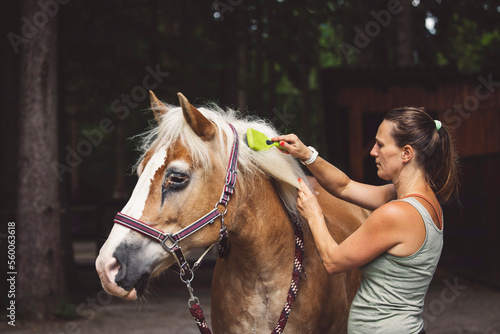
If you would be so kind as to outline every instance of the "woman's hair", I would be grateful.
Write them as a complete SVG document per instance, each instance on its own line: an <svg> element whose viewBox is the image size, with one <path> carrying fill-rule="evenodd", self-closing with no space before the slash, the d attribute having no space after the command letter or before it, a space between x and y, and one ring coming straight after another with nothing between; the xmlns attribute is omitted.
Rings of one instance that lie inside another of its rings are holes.
<svg viewBox="0 0 500 334"><path fill-rule="evenodd" d="M458 158L452 137L450 128L443 124L438 129L434 120L423 108L409 107L402 107L391 110L383 119L394 123L391 134L398 146L402 148L406 145L410 145L416 153L415 155L418 163L423 167L427 181L435 193L440 202L446 202L455 197L458 193Z"/></svg>

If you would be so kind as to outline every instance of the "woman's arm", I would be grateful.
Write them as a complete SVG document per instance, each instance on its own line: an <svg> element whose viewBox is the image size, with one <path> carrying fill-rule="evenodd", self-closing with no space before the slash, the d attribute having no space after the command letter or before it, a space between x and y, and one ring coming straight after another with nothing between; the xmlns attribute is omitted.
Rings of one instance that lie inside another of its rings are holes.
<svg viewBox="0 0 500 334"><path fill-rule="evenodd" d="M333 195L344 200L362 207L369 210L374 210L396 197L396 193L394 185L390 184L379 186L375 186L362 183L351 180L346 174L319 156L315 162L307 166L318 182L323 188Z"/></svg>
<svg viewBox="0 0 500 334"><path fill-rule="evenodd" d="M315 197L304 182L305 181L299 180L301 188L298 192L297 206L301 214L308 222L312 232L316 247L327 272L331 274L343 272L364 265L382 253L404 242L405 231L399 222L395 217L399 217L404 214L404 210L397 203L385 205L372 213L365 223L355 232L339 245L333 238L329 232L324 219L321 208Z"/></svg>
<svg viewBox="0 0 500 334"><path fill-rule="evenodd" d="M337 197L362 207L366 209L373 210L395 198L396 194L395 187L391 184L380 186L374 186L361 183L352 180L343 172L319 156L313 163L307 166L318 182L323 188L333 195ZM311 156L311 152L300 140L295 134L290 134L272 138L273 141L279 141L281 146L285 148L293 157L303 160L307 160Z"/></svg>

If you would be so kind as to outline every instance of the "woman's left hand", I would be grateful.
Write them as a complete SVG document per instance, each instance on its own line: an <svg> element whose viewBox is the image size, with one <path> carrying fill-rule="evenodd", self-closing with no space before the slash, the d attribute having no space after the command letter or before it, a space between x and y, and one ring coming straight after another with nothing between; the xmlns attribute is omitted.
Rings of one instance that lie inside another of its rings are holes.
<svg viewBox="0 0 500 334"><path fill-rule="evenodd" d="M297 206L300 213L308 221L312 218L316 216L322 217L323 213L318 201L305 182L301 179L299 179L300 188L298 191Z"/></svg>

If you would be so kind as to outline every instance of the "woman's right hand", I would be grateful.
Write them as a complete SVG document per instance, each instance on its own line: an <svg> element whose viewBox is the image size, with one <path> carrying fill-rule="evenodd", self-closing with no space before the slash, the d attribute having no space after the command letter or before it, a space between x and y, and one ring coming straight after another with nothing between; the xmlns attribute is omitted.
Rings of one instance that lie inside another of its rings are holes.
<svg viewBox="0 0 500 334"><path fill-rule="evenodd" d="M298 137L294 134L286 134L288 135L283 135L271 138L271 140L275 142L279 142L280 146L287 150L287 152L295 158L302 160L306 160L310 158L312 154L311 150L304 145Z"/></svg>

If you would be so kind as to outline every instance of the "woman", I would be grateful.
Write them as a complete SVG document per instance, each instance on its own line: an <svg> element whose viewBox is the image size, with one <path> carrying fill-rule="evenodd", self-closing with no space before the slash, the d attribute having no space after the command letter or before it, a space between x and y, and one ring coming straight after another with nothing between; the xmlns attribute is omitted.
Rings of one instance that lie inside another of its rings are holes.
<svg viewBox="0 0 500 334"><path fill-rule="evenodd" d="M356 182L350 179L341 171L321 158L312 147L307 147L293 134L275 137L272 141L278 141L292 156L301 160L325 189L337 197L374 211L358 230L339 245L328 232L321 209L316 199L303 180L299 180L301 188L298 192L298 208L310 226L318 252L328 273L333 274L357 268L363 273L361 285L351 305L348 327L348 333L425 333L421 316L425 296L439 260L443 243L443 219L440 204L449 200L457 193L457 159L449 129L438 121L434 121L422 108L405 108L394 109L386 115L378 130L373 148L369 154L374 157L378 176L392 183L381 186L373 186Z"/></svg>

